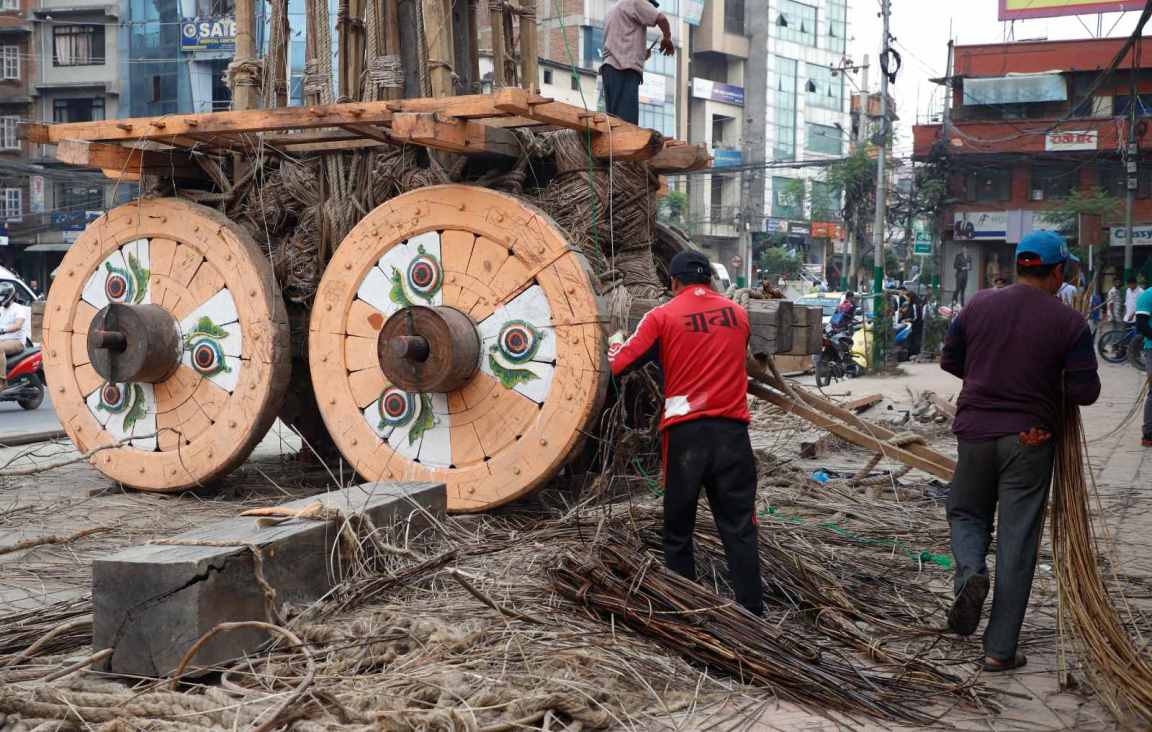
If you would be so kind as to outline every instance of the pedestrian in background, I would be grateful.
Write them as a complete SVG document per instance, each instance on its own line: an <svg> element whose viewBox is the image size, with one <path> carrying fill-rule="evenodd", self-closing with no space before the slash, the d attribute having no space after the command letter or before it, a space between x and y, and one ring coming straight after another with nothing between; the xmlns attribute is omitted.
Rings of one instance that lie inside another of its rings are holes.
<svg viewBox="0 0 1152 732"><path fill-rule="evenodd" d="M1025 236L1016 249L1018 283L1002 290L979 292L951 324L942 351L941 368L964 380L953 428L958 440L958 465L950 487L947 508L955 566L954 585L955 601L948 615L948 626L959 635L970 635L977 629L990 586L986 558L995 525L997 545L995 583L992 607L984 638L983 669L999 672L1023 666L1027 660L1018 650L1019 634L1029 599L1042 532L1056 448L1053 434L1058 428L1064 400L1079 405L1094 404L1101 390L1092 338L1083 316L1054 298L1064 281L1064 268L1073 259L1062 236L1045 230Z"/></svg>
<svg viewBox="0 0 1152 732"><path fill-rule="evenodd" d="M1118 277L1112 277L1112 285L1108 291L1106 301L1106 319L1110 330L1119 328L1123 318L1124 298Z"/></svg>
<svg viewBox="0 0 1152 732"><path fill-rule="evenodd" d="M1125 294L1124 322L1129 325L1134 325L1136 321L1136 313L1137 303L1140 297L1144 292L1143 288L1139 287L1138 281L1135 275L1129 275L1127 279L1127 287Z"/></svg>

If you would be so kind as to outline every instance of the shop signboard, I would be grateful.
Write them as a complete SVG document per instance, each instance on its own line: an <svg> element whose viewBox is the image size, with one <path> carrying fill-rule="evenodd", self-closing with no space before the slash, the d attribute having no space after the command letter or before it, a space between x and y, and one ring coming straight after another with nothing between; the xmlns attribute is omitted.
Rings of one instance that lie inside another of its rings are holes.
<svg viewBox="0 0 1152 732"><path fill-rule="evenodd" d="M813 222L811 226L811 237L818 239L843 239L843 230L840 224L832 222Z"/></svg>
<svg viewBox="0 0 1152 732"><path fill-rule="evenodd" d="M662 74L648 72L643 75L643 80L638 92L640 102L653 105L662 106L666 105L667 85L667 77Z"/></svg>
<svg viewBox="0 0 1152 732"><path fill-rule="evenodd" d="M1045 150L1051 152L1088 151L1096 151L1099 146L1099 134L1097 130L1082 130L1080 131L1056 131L1048 132L1045 136Z"/></svg>
<svg viewBox="0 0 1152 732"><path fill-rule="evenodd" d="M234 18L225 15L225 17L184 19L181 25L181 49L186 52L213 50L228 51L235 50L236 24Z"/></svg>
<svg viewBox="0 0 1152 732"><path fill-rule="evenodd" d="M744 88L739 86L714 81L700 78L693 78L691 82L692 97L739 106L744 106Z"/></svg>
<svg viewBox="0 0 1152 732"><path fill-rule="evenodd" d="M765 231L768 233L788 233L788 222L782 219L768 217L765 221Z"/></svg>
<svg viewBox="0 0 1152 732"><path fill-rule="evenodd" d="M699 26L702 18L704 7L704 0L682 0L680 7L680 12L682 19L690 25L695 26Z"/></svg>
<svg viewBox="0 0 1152 732"><path fill-rule="evenodd" d="M33 175L29 177L30 199L30 213L43 213L45 210L45 178L41 175Z"/></svg>
<svg viewBox="0 0 1152 732"><path fill-rule="evenodd" d="M1144 0L999 0L999 21L1006 21L1033 18L1141 10L1146 6Z"/></svg>
<svg viewBox="0 0 1152 732"><path fill-rule="evenodd" d="M742 152L739 150L731 150L715 149L712 153L714 168L733 167L742 165Z"/></svg>
<svg viewBox="0 0 1152 732"><path fill-rule="evenodd" d="M1006 240L1008 234L1009 214L1003 210L992 212L956 212L954 220L954 239L959 240Z"/></svg>
<svg viewBox="0 0 1152 732"><path fill-rule="evenodd" d="M1133 246L1152 246L1152 224L1141 224L1133 226L1133 237L1132 235ZM1124 247L1127 243L1127 227L1116 226L1111 228L1111 245L1115 247Z"/></svg>
<svg viewBox="0 0 1152 732"><path fill-rule="evenodd" d="M86 211L80 210L67 210L63 211L56 211L51 213L51 224L55 230L79 232L84 230L88 224L99 218L105 212L90 210Z"/></svg>

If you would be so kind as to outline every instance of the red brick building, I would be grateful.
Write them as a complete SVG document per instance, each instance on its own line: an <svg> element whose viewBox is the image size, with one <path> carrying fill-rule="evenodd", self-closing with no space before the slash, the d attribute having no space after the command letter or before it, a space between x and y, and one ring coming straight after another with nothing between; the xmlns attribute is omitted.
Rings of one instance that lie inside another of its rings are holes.
<svg viewBox="0 0 1152 732"><path fill-rule="evenodd" d="M1136 236L1135 267L1152 281L1152 108L1152 53L1141 56L1135 76L1136 96L1131 95L1131 55L1123 60L1118 71L1102 76L1124 43L1123 38L1065 41L1031 41L958 47L954 48L950 122L914 126L914 156L919 162L943 158L951 171L951 204L941 223L944 292L951 294L956 284L954 265L959 252L966 251L971 262L967 293L989 286L999 273L1012 279L1013 249L1022 236L1035 229L1052 227L1043 214L1074 190L1086 192L1099 189L1123 200L1127 186L1125 146L1130 105L1136 104L1138 151L1136 155L1138 185L1133 219ZM1102 282L1123 271L1123 208L1080 231L1082 249L1092 251L1093 266L1102 272Z"/></svg>

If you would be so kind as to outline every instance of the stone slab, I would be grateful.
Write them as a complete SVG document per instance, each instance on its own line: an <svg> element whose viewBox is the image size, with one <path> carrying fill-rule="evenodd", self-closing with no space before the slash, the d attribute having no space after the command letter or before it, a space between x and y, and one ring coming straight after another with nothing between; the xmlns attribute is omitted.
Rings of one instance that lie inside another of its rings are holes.
<svg viewBox="0 0 1152 732"><path fill-rule="evenodd" d="M274 526L259 526L255 518L237 516L170 537L173 541L233 543L237 546L211 546L143 544L93 562L94 650L114 649L103 669L117 674L158 677L170 674L193 643L220 622L267 619L264 594L255 579L253 554L245 545L256 545L262 554L264 579L276 590L278 606L304 606L318 599L339 582L342 570L337 547L338 525L333 521L292 519ZM430 515L440 519L446 511L446 490L444 484L427 482L378 482L364 484L283 504L282 508L300 510L319 502L346 515L366 514L380 530L401 521L410 536L428 527ZM217 636L199 650L193 665L206 666L236 658L259 647L268 637L260 631L241 630Z"/></svg>

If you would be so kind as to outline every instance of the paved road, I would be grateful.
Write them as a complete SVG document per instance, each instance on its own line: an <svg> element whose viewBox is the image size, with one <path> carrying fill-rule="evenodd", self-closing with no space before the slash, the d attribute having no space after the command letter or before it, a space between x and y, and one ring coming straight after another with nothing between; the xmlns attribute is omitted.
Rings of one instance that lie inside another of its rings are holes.
<svg viewBox="0 0 1152 732"><path fill-rule="evenodd" d="M26 435L32 433L41 433L60 430L61 426L51 405L50 401L47 397L39 409L31 411L24 410L18 404L11 402L0 403L0 444L4 443L6 438L18 435Z"/></svg>

